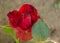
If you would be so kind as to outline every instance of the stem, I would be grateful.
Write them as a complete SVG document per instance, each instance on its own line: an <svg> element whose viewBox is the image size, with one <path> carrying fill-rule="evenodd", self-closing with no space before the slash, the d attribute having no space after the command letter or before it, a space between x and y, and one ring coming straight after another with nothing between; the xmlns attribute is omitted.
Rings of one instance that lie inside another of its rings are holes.
<svg viewBox="0 0 60 43"><path fill-rule="evenodd" d="M42 43L42 36L40 36L40 41L39 39L38 43Z"/></svg>
<svg viewBox="0 0 60 43"><path fill-rule="evenodd" d="M42 43L42 41L37 42L40 43Z"/></svg>
<svg viewBox="0 0 60 43"><path fill-rule="evenodd" d="M13 36L13 40L14 39L16 43L19 43L19 39Z"/></svg>
<svg viewBox="0 0 60 43"><path fill-rule="evenodd" d="M38 43L42 43L42 40L41 40L39 41L38 42Z"/></svg>

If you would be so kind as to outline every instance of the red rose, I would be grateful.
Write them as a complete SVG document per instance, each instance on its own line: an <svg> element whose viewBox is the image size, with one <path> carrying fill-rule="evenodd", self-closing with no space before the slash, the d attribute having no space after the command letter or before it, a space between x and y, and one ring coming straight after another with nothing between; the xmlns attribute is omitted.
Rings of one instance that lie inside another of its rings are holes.
<svg viewBox="0 0 60 43"><path fill-rule="evenodd" d="M13 10L15 11L10 12L7 14L9 21L10 24L13 29L17 31L16 34L19 39L22 40L26 41L32 39L31 31L33 24L37 21L39 17L37 11L33 6L28 4L24 4L20 9L19 11Z"/></svg>

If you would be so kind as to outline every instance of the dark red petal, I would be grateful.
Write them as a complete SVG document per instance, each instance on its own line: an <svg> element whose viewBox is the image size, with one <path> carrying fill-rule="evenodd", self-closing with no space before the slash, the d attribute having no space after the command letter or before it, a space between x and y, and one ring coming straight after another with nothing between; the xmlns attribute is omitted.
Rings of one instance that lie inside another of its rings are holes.
<svg viewBox="0 0 60 43"><path fill-rule="evenodd" d="M10 12L7 14L9 21L10 25L13 27L17 26L15 25L15 21L14 17L17 12L15 9L14 11Z"/></svg>
<svg viewBox="0 0 60 43"><path fill-rule="evenodd" d="M8 13L7 16L9 17L13 17L19 12L15 10L14 10L13 11Z"/></svg>
<svg viewBox="0 0 60 43"><path fill-rule="evenodd" d="M25 14L29 15L30 14L32 21L32 22L36 22L39 17L38 18L38 13L36 9L36 8L33 7L33 6L29 4L25 4L20 8L19 12L22 14L27 15Z"/></svg>
<svg viewBox="0 0 60 43"><path fill-rule="evenodd" d="M19 12L24 13L33 11L31 9L31 5L29 4L24 4L19 10Z"/></svg>
<svg viewBox="0 0 60 43"><path fill-rule="evenodd" d="M13 29L17 27L19 25L17 25L19 20L22 19L20 17L20 13L19 15L18 11L14 10L15 11L10 12L7 14L9 22L9 23L13 28Z"/></svg>

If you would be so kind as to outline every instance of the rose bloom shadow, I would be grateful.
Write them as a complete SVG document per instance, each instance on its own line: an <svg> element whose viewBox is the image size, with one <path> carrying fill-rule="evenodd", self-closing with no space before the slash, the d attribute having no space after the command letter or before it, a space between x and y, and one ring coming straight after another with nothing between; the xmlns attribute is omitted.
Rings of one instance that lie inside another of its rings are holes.
<svg viewBox="0 0 60 43"><path fill-rule="evenodd" d="M38 14L37 9L36 11L36 7L35 9L32 5L28 4L24 4L24 5L21 6L23 7L19 7L21 8L17 11L18 10L12 10L14 11L10 12L7 14L10 26L12 27L12 29L16 30L16 35L20 40L27 41L32 39L33 37L32 36L32 32L31 34L32 27L40 17Z"/></svg>

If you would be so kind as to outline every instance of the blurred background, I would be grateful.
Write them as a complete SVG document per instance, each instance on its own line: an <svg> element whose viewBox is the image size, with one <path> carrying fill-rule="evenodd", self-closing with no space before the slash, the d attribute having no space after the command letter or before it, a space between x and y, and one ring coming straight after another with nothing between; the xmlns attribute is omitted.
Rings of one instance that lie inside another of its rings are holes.
<svg viewBox="0 0 60 43"><path fill-rule="evenodd" d="M39 15L40 15L44 22L48 24L50 31L50 37L49 38L53 40L58 42L59 43L60 43L60 8L56 7L55 4L60 1L60 0L0 0L0 25L7 25L8 24L7 13L13 10L17 10L21 7L20 6L26 3L28 3L34 6L37 10ZM11 36L6 35L2 30L2 28L0 28L0 43L14 43L14 41Z"/></svg>

